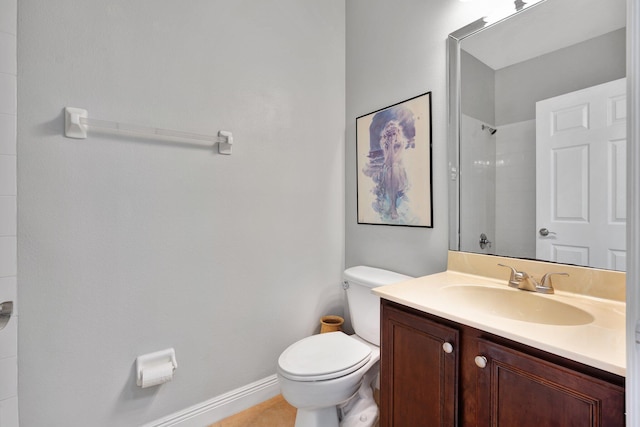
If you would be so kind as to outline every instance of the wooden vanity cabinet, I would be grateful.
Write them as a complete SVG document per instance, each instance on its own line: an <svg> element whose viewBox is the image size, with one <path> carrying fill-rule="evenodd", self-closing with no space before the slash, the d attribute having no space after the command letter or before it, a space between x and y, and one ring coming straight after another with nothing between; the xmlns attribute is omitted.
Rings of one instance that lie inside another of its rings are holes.
<svg viewBox="0 0 640 427"><path fill-rule="evenodd" d="M459 336L458 330L426 319L418 315L401 310L383 302L381 340L381 362L380 369L381 391L380 395L381 415L380 426L453 426L456 422L457 404L458 348Z"/></svg>
<svg viewBox="0 0 640 427"><path fill-rule="evenodd" d="M583 426L624 426L624 388L594 377L483 339L478 339L478 351L487 362L486 367L479 369L477 395L478 420L488 420L491 424L482 425L535 427L546 426L550 427Z"/></svg>
<svg viewBox="0 0 640 427"><path fill-rule="evenodd" d="M491 427L624 427L624 378L493 335L403 306L386 300L382 300L380 427L434 427L438 426ZM447 352L446 342L451 345L451 352ZM484 357L476 361L476 356Z"/></svg>

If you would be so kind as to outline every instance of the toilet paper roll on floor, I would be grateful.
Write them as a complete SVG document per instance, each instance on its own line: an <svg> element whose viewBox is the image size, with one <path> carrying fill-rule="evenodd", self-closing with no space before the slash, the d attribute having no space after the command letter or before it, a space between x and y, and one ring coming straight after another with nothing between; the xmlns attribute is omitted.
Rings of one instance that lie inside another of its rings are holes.
<svg viewBox="0 0 640 427"><path fill-rule="evenodd" d="M374 426L379 416L379 409L375 401L373 394L372 383L377 377L377 370L370 369L364 376L362 383L356 395L356 401L340 422L339 427L370 427Z"/></svg>
<svg viewBox="0 0 640 427"><path fill-rule="evenodd" d="M154 366L146 367L142 369L141 374L141 387L145 388L165 383L173 379L174 367L172 363L165 363Z"/></svg>

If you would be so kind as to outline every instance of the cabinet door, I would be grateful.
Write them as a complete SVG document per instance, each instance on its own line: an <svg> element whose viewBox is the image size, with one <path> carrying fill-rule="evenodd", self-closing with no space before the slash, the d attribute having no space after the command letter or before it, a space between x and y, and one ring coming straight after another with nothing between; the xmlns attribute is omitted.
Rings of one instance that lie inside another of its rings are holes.
<svg viewBox="0 0 640 427"><path fill-rule="evenodd" d="M624 427L624 392L623 388L578 372L481 339L478 346L480 354L486 359L486 367L482 368L478 367L478 426L505 427L597 427Z"/></svg>
<svg viewBox="0 0 640 427"><path fill-rule="evenodd" d="M382 315L381 359L381 427L423 427L454 426L456 422L457 398L458 331L431 321L419 316L398 310L383 304Z"/></svg>

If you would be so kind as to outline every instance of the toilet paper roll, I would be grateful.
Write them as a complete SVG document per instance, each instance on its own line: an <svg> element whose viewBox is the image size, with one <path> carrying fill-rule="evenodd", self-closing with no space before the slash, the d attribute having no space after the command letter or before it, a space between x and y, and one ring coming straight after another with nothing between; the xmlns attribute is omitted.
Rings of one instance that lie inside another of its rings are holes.
<svg viewBox="0 0 640 427"><path fill-rule="evenodd" d="M174 371L174 367L173 364L169 362L170 363L166 363L144 368L141 373L141 387L145 388L165 383L172 380Z"/></svg>

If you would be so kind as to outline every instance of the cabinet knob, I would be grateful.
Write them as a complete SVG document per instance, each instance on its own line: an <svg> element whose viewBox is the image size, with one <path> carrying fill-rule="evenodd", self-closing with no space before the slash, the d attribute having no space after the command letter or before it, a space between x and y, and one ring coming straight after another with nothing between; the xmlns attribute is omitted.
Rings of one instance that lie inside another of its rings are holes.
<svg viewBox="0 0 640 427"><path fill-rule="evenodd" d="M453 346L451 343L447 342L444 342L442 346L445 353L452 353L453 351Z"/></svg>
<svg viewBox="0 0 640 427"><path fill-rule="evenodd" d="M487 360L486 357L479 355L475 357L475 364L480 368L485 368L487 364Z"/></svg>

